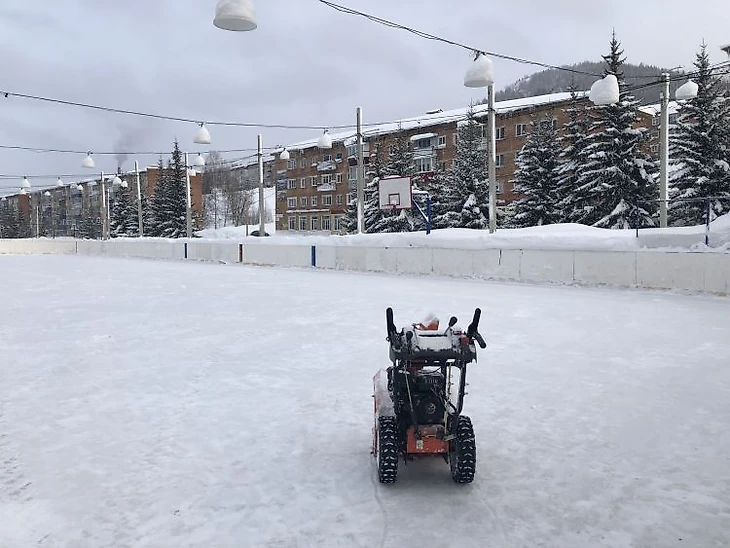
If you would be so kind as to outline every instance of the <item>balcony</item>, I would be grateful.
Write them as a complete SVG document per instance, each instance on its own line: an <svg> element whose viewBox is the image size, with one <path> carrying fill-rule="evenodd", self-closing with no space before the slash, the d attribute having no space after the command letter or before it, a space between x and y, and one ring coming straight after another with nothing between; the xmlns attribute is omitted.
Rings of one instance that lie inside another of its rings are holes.
<svg viewBox="0 0 730 548"><path fill-rule="evenodd" d="M325 172L334 171L337 169L337 165L336 161L328 160L329 161L324 161L317 164L317 172Z"/></svg>

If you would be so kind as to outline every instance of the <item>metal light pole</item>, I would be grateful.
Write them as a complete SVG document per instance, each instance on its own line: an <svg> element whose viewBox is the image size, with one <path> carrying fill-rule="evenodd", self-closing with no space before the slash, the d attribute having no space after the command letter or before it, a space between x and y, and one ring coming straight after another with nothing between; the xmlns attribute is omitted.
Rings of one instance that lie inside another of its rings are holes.
<svg viewBox="0 0 730 548"><path fill-rule="evenodd" d="M139 238L143 237L143 214L141 196L141 186L140 179L139 166L138 161L135 161L135 171L137 190L137 202L138 220L138 224Z"/></svg>
<svg viewBox="0 0 730 548"><path fill-rule="evenodd" d="M258 134L258 151L257 155L258 163L259 193L259 237L265 237L265 223L264 219L265 209L264 186L263 159L263 146L262 135Z"/></svg>
<svg viewBox="0 0 730 548"><path fill-rule="evenodd" d="M668 225L667 211L668 207L668 160L669 138L669 114L668 110L670 93L670 77L669 73L662 73L662 88L660 122L660 227L665 229Z"/></svg>
<svg viewBox="0 0 730 548"><path fill-rule="evenodd" d="M106 187L104 179L104 173L102 170L101 175L101 180L100 185L101 193L101 201L100 206L101 210L102 232L102 240L107 239L107 206L106 191Z"/></svg>
<svg viewBox="0 0 730 548"><path fill-rule="evenodd" d="M360 235L365 231L364 224L364 156L363 145L362 122L362 107L357 107L357 152L358 156L357 173L357 230Z"/></svg>
<svg viewBox="0 0 730 548"><path fill-rule="evenodd" d="M494 89L494 83L490 83L487 88L488 98L488 127L489 149L488 169L489 185L489 232L493 234L496 230L496 171L496 141L495 118L496 120Z"/></svg>
<svg viewBox="0 0 730 548"><path fill-rule="evenodd" d="M190 173L189 156L187 152L185 152L185 158L186 180L186 236L188 239L192 238L192 229L191 190Z"/></svg>

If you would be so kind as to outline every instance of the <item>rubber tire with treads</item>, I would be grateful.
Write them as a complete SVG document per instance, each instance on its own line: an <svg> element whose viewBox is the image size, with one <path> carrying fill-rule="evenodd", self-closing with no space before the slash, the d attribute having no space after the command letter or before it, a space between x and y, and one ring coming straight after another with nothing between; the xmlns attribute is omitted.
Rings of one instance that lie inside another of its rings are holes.
<svg viewBox="0 0 730 548"><path fill-rule="evenodd" d="M398 465L398 454L397 425L396 418L391 416L378 416L378 423L377 458L379 482L386 484L391 484L396 482Z"/></svg>
<svg viewBox="0 0 730 548"><path fill-rule="evenodd" d="M470 417L464 416L460 416L456 428L456 438L451 443L451 449L449 455L449 460L452 478L456 483L470 483L473 481L476 469L476 445L474 432Z"/></svg>

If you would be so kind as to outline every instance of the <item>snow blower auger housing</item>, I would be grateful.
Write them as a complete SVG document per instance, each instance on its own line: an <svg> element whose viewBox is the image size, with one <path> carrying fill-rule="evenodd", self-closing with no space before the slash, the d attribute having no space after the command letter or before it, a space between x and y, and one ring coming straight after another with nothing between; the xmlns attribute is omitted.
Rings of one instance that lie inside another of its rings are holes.
<svg viewBox="0 0 730 548"><path fill-rule="evenodd" d="M439 321L435 318L397 330L393 320L393 310L389 307L386 311L386 324L391 366L378 372L374 378L374 403L373 454L377 460L378 475L380 483L392 483L396 482L399 460L408 461L421 456L441 456L449 464L453 480L458 483L469 483L473 481L476 467L476 448L474 432L470 418L462 414L465 391L467 364L477 360L475 341L482 349L487 346L478 331L481 309L476 309L471 323L465 332L457 326L457 318L452 316L446 329L439 329Z"/></svg>

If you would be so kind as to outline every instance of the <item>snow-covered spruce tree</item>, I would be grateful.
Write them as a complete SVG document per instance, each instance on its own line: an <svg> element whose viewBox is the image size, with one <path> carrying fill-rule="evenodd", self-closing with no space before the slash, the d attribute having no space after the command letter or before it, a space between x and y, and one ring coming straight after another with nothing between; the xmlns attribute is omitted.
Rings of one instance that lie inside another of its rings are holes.
<svg viewBox="0 0 730 548"><path fill-rule="evenodd" d="M557 181L556 197L559 205L558 212L558 222L572 222L577 219L575 215L576 207L576 198L575 193L578 170L582 160L581 155L588 130L588 123L584 103L585 99L581 100L575 89L571 88L571 105L564 110L568 116L568 120L561 130L557 140L560 151L555 170Z"/></svg>
<svg viewBox="0 0 730 548"><path fill-rule="evenodd" d="M481 126L476 120L472 105L468 110L466 122L461 124L458 129L457 148L454 160L444 177L442 188L444 193L435 199L435 225L442 228L453 227L480 229L489 228L489 192L487 154L481 147Z"/></svg>
<svg viewBox="0 0 730 548"><path fill-rule="evenodd" d="M372 232L371 227L378 226L384 213L379 209L378 187L377 183L379 179L387 175L388 166L384 160L384 154L382 148L382 143L379 141L372 144L369 162L366 166L365 175L364 218L365 224L364 229L365 233ZM352 199L349 201L346 214L343 220L343 228L347 233L352 234L357 233L357 204L356 187L354 192L352 192Z"/></svg>
<svg viewBox="0 0 730 548"><path fill-rule="evenodd" d="M22 211L22 210L19 206L15 211L18 227L18 238L28 238L31 236L31 232L30 215Z"/></svg>
<svg viewBox="0 0 730 548"><path fill-rule="evenodd" d="M186 236L186 213L187 209L186 190L186 168L177 140L175 140L171 159L168 163L167 169L159 171L159 176L152 200L152 206L155 220L153 235L166 238L178 238Z"/></svg>
<svg viewBox="0 0 730 548"><path fill-rule="evenodd" d="M147 207L144 211L144 232L146 236L153 237L157 237L161 236L161 231L159 227L160 222L164 213L164 198L166 191L167 181L168 177L162 156L159 156L156 168L156 176L155 185L150 196L147 201ZM149 180L148 182L148 191L149 189Z"/></svg>
<svg viewBox="0 0 730 548"><path fill-rule="evenodd" d="M558 180L556 172L558 156L560 152L557 137L557 132L552 113L548 112L540 118L532 118L530 126L530 132L516 160L517 168L514 175L514 192L522 197L509 206L513 209L511 224L515 227L523 227L540 226L560 222L560 209L558 201Z"/></svg>
<svg viewBox="0 0 730 548"><path fill-rule="evenodd" d="M134 236L138 235L138 214L136 202L133 198L129 188L120 188L116 194L114 203L112 209L110 223L110 235L113 237Z"/></svg>
<svg viewBox="0 0 730 548"><path fill-rule="evenodd" d="M670 173L671 202L670 209L673 225L692 225L701 224L705 221L707 202L694 200L700 198L718 197L711 201L711 213L716 217L730 211L730 100L723 100L723 85L719 78L713 75L705 43L703 43L694 63L697 70L694 80L698 87L697 97L686 102L682 107L676 125L670 131L670 158L674 169Z"/></svg>
<svg viewBox="0 0 730 548"><path fill-rule="evenodd" d="M618 80L620 88L620 100L617 105L593 106L589 108L591 124L581 155L582 161L578 168L575 195L575 221L597 227L618 229L635 227L638 218L639 227L655 226L658 192L658 187L655 176L656 164L644 150L648 140L647 128L636 128L638 103L627 89L621 68L625 60L621 46L614 34L610 43L610 53L603 57L607 64L604 75L613 74Z"/></svg>

